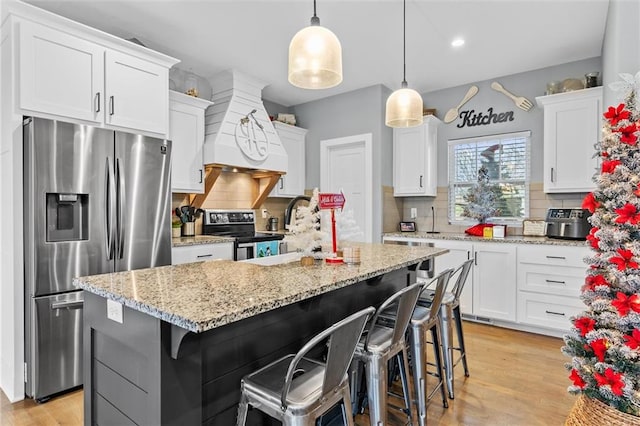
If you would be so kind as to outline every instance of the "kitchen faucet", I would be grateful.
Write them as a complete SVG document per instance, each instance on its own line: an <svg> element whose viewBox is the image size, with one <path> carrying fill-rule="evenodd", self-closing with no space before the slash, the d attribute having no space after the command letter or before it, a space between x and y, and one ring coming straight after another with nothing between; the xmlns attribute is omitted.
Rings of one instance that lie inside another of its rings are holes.
<svg viewBox="0 0 640 426"><path fill-rule="evenodd" d="M307 196L301 195L302 196L298 196L291 200L291 201L287 206L285 210L284 221L284 226L286 230L287 228L288 230L291 219L291 215L293 210L295 206L299 201L303 201L303 200L308 202L312 199L311 198Z"/></svg>

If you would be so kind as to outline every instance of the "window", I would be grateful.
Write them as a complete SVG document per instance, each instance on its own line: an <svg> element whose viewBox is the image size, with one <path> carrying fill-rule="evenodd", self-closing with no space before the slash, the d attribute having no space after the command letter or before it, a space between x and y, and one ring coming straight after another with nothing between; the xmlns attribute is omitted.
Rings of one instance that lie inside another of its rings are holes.
<svg viewBox="0 0 640 426"><path fill-rule="evenodd" d="M482 165L488 170L489 182L496 187L497 202L496 207L501 211L496 217L491 219L492 222L508 222L519 221L528 216L529 206L530 152L530 131L453 140L449 140L449 218L451 223L469 222L473 220L462 215L463 206L467 203L463 198L477 181L478 171Z"/></svg>

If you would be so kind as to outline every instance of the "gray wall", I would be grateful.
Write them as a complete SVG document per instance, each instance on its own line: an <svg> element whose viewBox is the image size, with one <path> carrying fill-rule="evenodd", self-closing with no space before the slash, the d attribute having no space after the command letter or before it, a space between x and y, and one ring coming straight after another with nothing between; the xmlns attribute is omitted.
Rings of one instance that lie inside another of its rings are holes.
<svg viewBox="0 0 640 426"><path fill-rule="evenodd" d="M269 115L277 118L279 113L293 113L292 108L284 106L280 104L264 99L263 98L263 103L266 110Z"/></svg>
<svg viewBox="0 0 640 426"><path fill-rule="evenodd" d="M320 187L320 140L343 137L372 132L373 152L373 240L378 242L382 228L382 193L381 186L386 185L392 186L392 131L384 125L385 103L391 90L381 85L377 85L295 106L292 109L296 116L298 126L309 129L306 139L306 177L305 188Z"/></svg>
<svg viewBox="0 0 640 426"><path fill-rule="evenodd" d="M448 156L447 144L448 140L530 130L532 134L531 139L531 182L542 182L543 158L543 111L537 105L527 112L517 108L511 99L490 88L492 81L498 81L505 89L518 96L524 96L536 105L535 97L544 95L547 82L555 80L561 81L567 78L583 78L585 73L595 71L602 72L602 59L598 57L533 71L495 78L466 85L422 94L425 107L436 108L438 118L443 119L447 111L457 105L462 99L471 85L476 85L479 89L479 93L459 110L473 110L477 113L482 112L484 116L490 106L494 113L513 111L514 121L458 128L462 122L460 118L448 124L441 123L438 130L438 186L446 186L448 182L447 160Z"/></svg>
<svg viewBox="0 0 640 426"><path fill-rule="evenodd" d="M618 98L608 88L609 83L620 79L618 73L627 73L634 74L640 70L640 2L636 0L610 0L607 18L605 35L603 45L603 60L604 102L605 108L618 103Z"/></svg>

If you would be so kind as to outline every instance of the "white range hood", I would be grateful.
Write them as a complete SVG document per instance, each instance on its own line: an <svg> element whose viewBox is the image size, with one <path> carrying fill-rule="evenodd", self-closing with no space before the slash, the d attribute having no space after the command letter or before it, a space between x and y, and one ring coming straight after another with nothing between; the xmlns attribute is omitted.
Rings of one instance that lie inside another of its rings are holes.
<svg viewBox="0 0 640 426"><path fill-rule="evenodd" d="M261 99L262 89L266 86L263 82L234 70L227 70L213 77L210 81L212 85L214 105L207 109L205 119L204 163L238 168L282 172L286 172L288 161L287 154L268 116Z"/></svg>

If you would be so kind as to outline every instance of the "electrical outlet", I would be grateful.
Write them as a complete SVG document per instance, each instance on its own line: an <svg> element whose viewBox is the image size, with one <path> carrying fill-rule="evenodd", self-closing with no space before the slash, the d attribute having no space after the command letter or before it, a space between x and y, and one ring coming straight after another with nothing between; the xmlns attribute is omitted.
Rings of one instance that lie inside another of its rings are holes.
<svg viewBox="0 0 640 426"><path fill-rule="evenodd" d="M410 217L413 219L417 217L417 208L411 208L410 211Z"/></svg>
<svg viewBox="0 0 640 426"><path fill-rule="evenodd" d="M268 216L268 210L266 209L262 209L262 218L266 219Z"/></svg>

